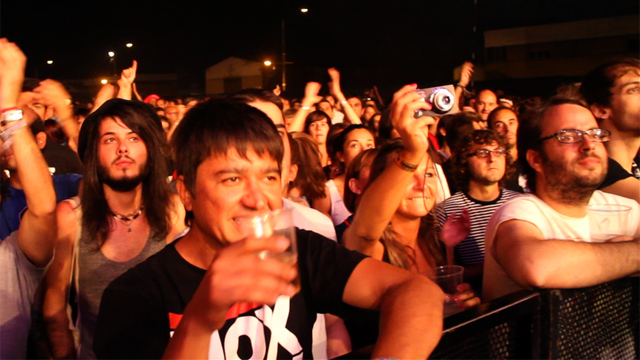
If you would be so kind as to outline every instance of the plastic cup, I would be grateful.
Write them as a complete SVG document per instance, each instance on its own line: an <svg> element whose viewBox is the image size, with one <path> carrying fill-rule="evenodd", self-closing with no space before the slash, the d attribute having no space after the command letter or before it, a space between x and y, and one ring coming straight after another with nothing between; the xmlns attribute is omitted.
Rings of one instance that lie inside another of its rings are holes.
<svg viewBox="0 0 640 360"><path fill-rule="evenodd" d="M257 252L256 256L262 259L272 258L297 268L298 264L298 257L296 235L296 231L293 223L292 212L290 209L281 209L261 214L255 216L238 218L237 220L240 224L244 237L253 236L256 238L267 238L277 236L284 237L288 239L290 243L289 247L281 252L274 252L266 250ZM299 273L292 282L296 289L296 293L300 291L300 279Z"/></svg>
<svg viewBox="0 0 640 360"><path fill-rule="evenodd" d="M603 242L617 236L626 234L627 225L631 208L629 206L614 204L601 204L597 205L591 205L587 207L588 213L591 242Z"/></svg>
<svg viewBox="0 0 640 360"><path fill-rule="evenodd" d="M464 269L462 266L454 265L447 265L443 266L440 266L434 269L428 276L434 282L442 289L446 296L444 311L445 317L454 313L461 311L454 299L455 295L458 292L457 287L463 283L463 277Z"/></svg>

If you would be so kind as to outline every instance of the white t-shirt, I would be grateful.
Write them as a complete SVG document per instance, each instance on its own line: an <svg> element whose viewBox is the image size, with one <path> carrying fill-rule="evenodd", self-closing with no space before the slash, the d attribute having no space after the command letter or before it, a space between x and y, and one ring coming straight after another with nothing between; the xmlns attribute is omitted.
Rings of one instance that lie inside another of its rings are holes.
<svg viewBox="0 0 640 360"><path fill-rule="evenodd" d="M498 226L507 220L519 220L526 221L536 226L541 232L544 239L569 240L573 241L592 242L590 234L588 216L580 218L574 218L560 214L536 196L532 194L523 194L509 201L495 211L486 228L485 239L486 248L483 283L483 301L489 301L496 298L522 289L522 287L515 283L505 272L494 257L493 243ZM634 237L639 237L639 221L640 213L638 203L630 199L596 190L590 200L588 205L605 204L612 204L625 205L631 207L627 227L622 233Z"/></svg>
<svg viewBox="0 0 640 360"><path fill-rule="evenodd" d="M30 262L20 248L17 241L18 231L15 231L0 242L0 359L22 359L26 358L27 338L31 324L31 308L36 290L45 273L46 267L37 267Z"/></svg>
<svg viewBox="0 0 640 360"><path fill-rule="evenodd" d="M337 242L337 238L335 230L332 222L327 216L316 210L294 202L285 198L282 199L284 209L292 209L293 221L294 224L297 228L314 232Z"/></svg>

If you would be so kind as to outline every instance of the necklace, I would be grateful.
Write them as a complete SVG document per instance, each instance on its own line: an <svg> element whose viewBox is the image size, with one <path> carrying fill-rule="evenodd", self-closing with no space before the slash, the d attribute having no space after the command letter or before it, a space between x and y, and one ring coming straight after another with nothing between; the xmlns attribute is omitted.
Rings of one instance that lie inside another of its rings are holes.
<svg viewBox="0 0 640 360"><path fill-rule="evenodd" d="M124 215L116 214L112 212L111 213L114 218L122 222L124 225L128 227L128 232L131 232L131 226L134 220L136 220L141 214L144 209L144 206L141 206L138 211L137 211L132 214L128 215Z"/></svg>

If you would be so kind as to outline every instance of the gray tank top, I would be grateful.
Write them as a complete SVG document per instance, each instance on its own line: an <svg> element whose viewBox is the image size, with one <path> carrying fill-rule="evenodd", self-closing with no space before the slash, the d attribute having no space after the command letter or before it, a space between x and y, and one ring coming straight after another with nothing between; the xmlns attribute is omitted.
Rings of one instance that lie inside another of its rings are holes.
<svg viewBox="0 0 640 360"><path fill-rule="evenodd" d="M78 359L96 359L92 346L93 336L95 331L101 298L104 290L111 282L129 269L140 263L163 248L166 244L165 239L153 239L149 237L143 250L134 258L125 262L117 262L109 259L97 248L95 243L86 243L87 235L84 230L78 243L79 249L78 259L79 269L79 279L78 309L79 317L80 345L78 352Z"/></svg>

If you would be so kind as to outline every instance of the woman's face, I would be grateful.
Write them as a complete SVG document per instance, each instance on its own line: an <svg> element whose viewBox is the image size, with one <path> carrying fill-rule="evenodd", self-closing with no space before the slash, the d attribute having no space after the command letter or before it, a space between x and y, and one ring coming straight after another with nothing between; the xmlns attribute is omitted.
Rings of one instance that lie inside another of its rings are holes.
<svg viewBox="0 0 640 360"><path fill-rule="evenodd" d="M373 122L373 126L376 131L380 130L379 129L379 125L381 117L381 115L379 114L374 116L373 116L371 120Z"/></svg>
<svg viewBox="0 0 640 360"><path fill-rule="evenodd" d="M410 183L407 187L404 197L395 213L410 218L417 218L425 216L432 210L435 204L437 191L438 181L434 165L428 155L424 157L418 168L414 173ZM398 166L394 164L392 166Z"/></svg>
<svg viewBox="0 0 640 360"><path fill-rule="evenodd" d="M377 111L376 109L370 106L367 106L364 111L363 117L365 121L369 121L371 118Z"/></svg>
<svg viewBox="0 0 640 360"><path fill-rule="evenodd" d="M345 138L342 151L342 160L345 164L345 168L348 167L352 160L359 154L364 150L371 149L375 147L375 141L373 136L368 130L360 128L350 131Z"/></svg>
<svg viewBox="0 0 640 360"><path fill-rule="evenodd" d="M322 145L326 144L326 141L329 129L328 119L323 119L318 121L311 123L309 127L309 132L318 145Z"/></svg>

